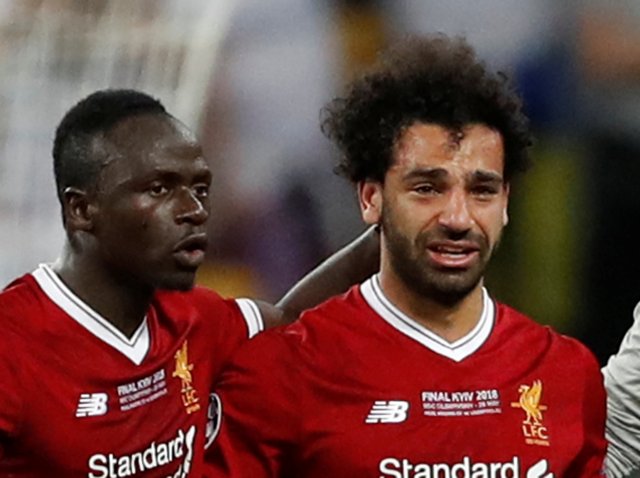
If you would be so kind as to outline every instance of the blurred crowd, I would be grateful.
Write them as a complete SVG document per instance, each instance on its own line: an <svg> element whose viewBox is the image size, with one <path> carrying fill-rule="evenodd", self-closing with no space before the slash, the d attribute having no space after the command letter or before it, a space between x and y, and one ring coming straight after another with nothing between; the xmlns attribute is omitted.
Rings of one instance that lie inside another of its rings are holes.
<svg viewBox="0 0 640 478"><path fill-rule="evenodd" d="M250 294L274 300L308 269L363 229L352 188L331 172L335 152L319 131L320 111L346 81L370 65L379 49L406 35L433 32L464 35L490 65L508 72L522 93L537 136L534 168L512 186L511 222L489 279L493 294L539 320L584 340L604 362L632 321L631 311L640 297L640 252L635 242L640 222L640 195L634 189L640 177L640 3L636 1L468 0L452 2L429 0L141 0L0 0L0 280L3 284L44 262L52 262L64 239L52 178L51 142L57 122L71 105L92 90L107 87L133 87L159 97L173 114L199 133L214 171L212 234L209 262L199 279L228 295Z"/></svg>

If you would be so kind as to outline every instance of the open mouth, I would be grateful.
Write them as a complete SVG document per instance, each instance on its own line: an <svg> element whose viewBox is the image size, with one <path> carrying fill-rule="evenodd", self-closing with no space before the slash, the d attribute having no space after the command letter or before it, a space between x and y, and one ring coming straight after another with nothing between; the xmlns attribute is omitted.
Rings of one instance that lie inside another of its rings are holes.
<svg viewBox="0 0 640 478"><path fill-rule="evenodd" d="M468 243L436 243L428 246L427 248L430 259L438 266L442 268L454 268L461 269L470 267L479 259L479 248L476 244Z"/></svg>
<svg viewBox="0 0 640 478"><path fill-rule="evenodd" d="M184 267L189 268L196 268L203 263L207 246L207 236L203 233L202 233L189 236L178 243L173 250L173 254L179 264Z"/></svg>

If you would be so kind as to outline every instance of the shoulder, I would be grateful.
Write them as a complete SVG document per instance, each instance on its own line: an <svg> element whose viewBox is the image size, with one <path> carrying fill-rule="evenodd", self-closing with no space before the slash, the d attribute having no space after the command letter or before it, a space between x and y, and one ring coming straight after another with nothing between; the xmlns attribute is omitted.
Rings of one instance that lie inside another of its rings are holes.
<svg viewBox="0 0 640 478"><path fill-rule="evenodd" d="M0 293L0 300L4 303L8 304L15 303L24 303L22 304L30 303L34 296L38 295L39 289L36 284L35 280L31 274L25 274L8 284Z"/></svg>
<svg viewBox="0 0 640 478"><path fill-rule="evenodd" d="M638 382L637 378L640 374L640 367L638 367L638 356L640 353L640 302L636 306L633 312L634 321L626 333L616 354L610 357L606 366L603 370L607 381L607 386L611 390L617 387L631 387L636 394L638 387Z"/></svg>
<svg viewBox="0 0 640 478"><path fill-rule="evenodd" d="M332 332L337 328L339 329L347 326L352 329L355 324L362 320L363 315L371 314L372 310L367 306L360 289L360 285L356 285L343 294L332 297L319 305L303 312L300 316L299 320L288 326L294 328L325 330Z"/></svg>
<svg viewBox="0 0 640 478"><path fill-rule="evenodd" d="M159 291L154 298L154 307L161 312L162 316L173 322L187 322L193 326L194 333L204 334L212 344L216 344L229 352L234 351L247 340L263 330L264 326L261 314L254 302L247 299L230 299L224 298L214 291L203 287L196 287L188 291Z"/></svg>
<svg viewBox="0 0 640 478"><path fill-rule="evenodd" d="M372 320L376 320L376 315L363 299L359 286L355 286L343 294L334 297L317 306L302 313L298 320L287 326L278 330L281 341L291 347L301 356L308 354L317 355L316 350L325 355L326 361L340 360L338 355L346 353L349 346L356 339L361 340L368 336Z"/></svg>
<svg viewBox="0 0 640 478"><path fill-rule="evenodd" d="M363 321L358 312L358 288L353 288L345 294L332 298L316 307L303 312L299 319L291 324L272 328L260 334L244 345L234 357L234 361L241 369L270 370L266 377L272 378L275 370L282 370L286 367L285 373L291 373L290 364L296 364L296 369L303 369L310 364L315 368L320 368L327 362L341 361L355 337L366 333L365 328L361 326Z"/></svg>
<svg viewBox="0 0 640 478"><path fill-rule="evenodd" d="M285 356L295 355L304 341L304 337L300 333L298 328L293 325L280 326L267 330L248 341L242 346L233 358L233 362L241 364L242 368L248 367L255 368L270 368L274 365L287 362Z"/></svg>
<svg viewBox="0 0 640 478"><path fill-rule="evenodd" d="M170 291L162 290L157 292L153 301L169 315L184 315L188 312L202 318L213 319L238 318L241 314L237 301L233 299L226 299L222 297L214 291L203 287L197 286L188 291Z"/></svg>
<svg viewBox="0 0 640 478"><path fill-rule="evenodd" d="M32 321L39 318L43 315L40 310L48 304L44 295L35 282L32 276L28 274L17 279L8 285L5 289L0 292L0 317L2 317L3 327L4 332L10 330L14 327L22 329L27 328Z"/></svg>
<svg viewBox="0 0 640 478"><path fill-rule="evenodd" d="M17 371L33 356L32 352L34 345L38 345L34 338L38 336L44 325L44 321L51 318L51 314L45 309L49 303L30 275L26 275L10 283L0 294L0 321L2 321L2 334L0 334L0 383L14 383L21 374ZM13 379L8 379L8 374L14 373ZM10 389L17 388L13 385ZM6 396L7 392L1 395Z"/></svg>
<svg viewBox="0 0 640 478"><path fill-rule="evenodd" d="M539 348L548 359L561 361L560 365L566 369L585 370L589 373L595 373L600 374L598 362L594 355L585 345L575 338L566 335L557 331L549 325L543 325L524 314L502 303L497 303L498 327L503 330L507 330L517 343L521 350Z"/></svg>

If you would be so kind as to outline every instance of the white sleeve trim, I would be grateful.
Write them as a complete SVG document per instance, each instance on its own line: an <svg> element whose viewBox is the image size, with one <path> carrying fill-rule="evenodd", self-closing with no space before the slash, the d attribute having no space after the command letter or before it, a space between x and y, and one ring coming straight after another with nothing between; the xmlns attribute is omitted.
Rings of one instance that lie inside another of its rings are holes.
<svg viewBox="0 0 640 478"><path fill-rule="evenodd" d="M235 299L241 311L247 325L249 338L251 338L264 330L264 321L257 305L253 300L241 298L242 299Z"/></svg>

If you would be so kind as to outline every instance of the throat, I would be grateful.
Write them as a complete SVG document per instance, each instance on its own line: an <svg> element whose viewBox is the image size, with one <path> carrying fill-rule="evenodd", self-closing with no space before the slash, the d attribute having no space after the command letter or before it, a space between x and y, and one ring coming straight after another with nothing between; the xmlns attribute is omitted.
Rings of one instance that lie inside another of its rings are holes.
<svg viewBox="0 0 640 478"><path fill-rule="evenodd" d="M146 314L135 320L124 320L120 322L112 320L106 316L103 316L124 335L130 340L136 332L140 327L144 320L145 320Z"/></svg>
<svg viewBox="0 0 640 478"><path fill-rule="evenodd" d="M83 300L124 335L130 339L140 327L144 320L148 312L151 301L151 296L138 296L128 293L121 294L110 291L112 293L103 293L98 296L93 296L89 293L86 298L81 296Z"/></svg>
<svg viewBox="0 0 640 478"><path fill-rule="evenodd" d="M72 267L58 263L53 266L54 271L62 281L76 296L128 338L132 337L143 322L149 309L153 295L154 289L140 288L116 279L102 273L104 271L87 270L76 262Z"/></svg>
<svg viewBox="0 0 640 478"><path fill-rule="evenodd" d="M449 343L453 343L468 335L478 324L481 319L484 309L484 295L481 283L468 294L456 302L445 302L416 293L409 288L395 285L392 281L385 281L384 276L381 275L380 285L386 297L402 312L411 319L443 339Z"/></svg>
<svg viewBox="0 0 640 478"><path fill-rule="evenodd" d="M444 314L440 316L419 317L414 320L449 343L454 343L469 334L476 326L480 319L480 315L472 318L466 318L460 317L454 314Z"/></svg>

